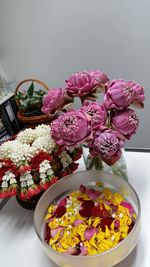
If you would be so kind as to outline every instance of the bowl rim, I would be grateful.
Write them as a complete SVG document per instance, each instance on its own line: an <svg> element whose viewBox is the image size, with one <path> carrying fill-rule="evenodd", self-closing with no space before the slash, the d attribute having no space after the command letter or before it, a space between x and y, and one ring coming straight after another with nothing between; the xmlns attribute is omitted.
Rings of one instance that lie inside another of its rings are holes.
<svg viewBox="0 0 150 267"><path fill-rule="evenodd" d="M87 171L80 171L75 173L81 175L80 174L87 172L92 174L96 173L105 174L122 179L135 195L138 205L138 212L134 227L132 229L126 238L125 238L119 243L115 246L101 253L92 255L77 255L79 256L74 255L66 254L55 250L43 240L42 240L41 236L38 231L36 227L35 217L37 209L45 194L53 188L57 186L58 183L61 183L61 181L66 180L75 174L73 173L66 176L62 178L45 191L43 195L41 197L36 206L34 213L34 228L37 235L41 243L48 249L55 253L59 256L67 258L76 258L80 259L87 258L93 258L101 256L102 257L109 253L114 251L118 249L121 245L125 243L129 240L131 236L136 230L140 223L141 213L141 205L140 200L137 193L131 184L126 180L120 176L118 175L109 173L104 171L96 170L89 170ZM126 256L130 255L129 254L132 250L131 251L120 260L122 261ZM136 242L134 247L135 247L137 242Z"/></svg>

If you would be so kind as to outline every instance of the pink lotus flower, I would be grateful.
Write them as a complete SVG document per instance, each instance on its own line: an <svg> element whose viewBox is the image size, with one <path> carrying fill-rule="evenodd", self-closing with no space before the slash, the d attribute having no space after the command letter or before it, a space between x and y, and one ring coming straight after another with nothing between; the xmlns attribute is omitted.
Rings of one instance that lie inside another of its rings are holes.
<svg viewBox="0 0 150 267"><path fill-rule="evenodd" d="M107 75L101 71L99 70L94 70L90 71L87 71L88 73L96 79L98 83L104 85L107 81L108 83L109 79Z"/></svg>
<svg viewBox="0 0 150 267"><path fill-rule="evenodd" d="M135 82L134 81L130 81L128 84L133 88L135 93L134 98L134 105L135 103L136 107L140 107L143 108L144 106L143 101L145 100L144 89L142 86Z"/></svg>
<svg viewBox="0 0 150 267"><path fill-rule="evenodd" d="M104 129L96 132L95 137L93 143L93 148L94 152L98 155L99 153L103 160L103 161L110 165L114 164L120 157L121 155L121 148L122 148L124 144L124 140L122 136L116 131L111 130L113 129L108 129L106 128Z"/></svg>
<svg viewBox="0 0 150 267"><path fill-rule="evenodd" d="M74 97L81 97L81 98L91 94L91 93L96 92L96 89L98 85L98 81L95 78L95 76L91 75L90 72L84 71L86 72L79 72L71 75L67 81L66 79L67 85L67 89L66 89L68 94Z"/></svg>
<svg viewBox="0 0 150 267"><path fill-rule="evenodd" d="M87 141L91 138L92 130L90 121L86 115L81 111L69 111L52 122L51 126L51 130L52 136L58 145L63 146L67 148L72 147L76 147L77 145Z"/></svg>
<svg viewBox="0 0 150 267"><path fill-rule="evenodd" d="M122 109L127 107L132 103L133 103L135 96L135 91L133 87L131 86L131 82L128 83L123 80L114 80L107 84L107 89L106 93L104 97L104 105L106 108L107 109L114 109L114 108L118 109Z"/></svg>
<svg viewBox="0 0 150 267"><path fill-rule="evenodd" d="M100 105L94 101L93 102L87 101L85 101L83 106L82 106L81 110L88 114L91 118L91 124L94 129L100 128L99 127L100 125L104 125L106 121L107 117L107 112L103 105Z"/></svg>
<svg viewBox="0 0 150 267"><path fill-rule="evenodd" d="M49 90L47 96L46 94L43 98L42 104L43 102L43 106L41 110L44 113L53 113L63 105L64 101L65 91L66 93L65 89L60 89L62 88L56 89L53 88Z"/></svg>
<svg viewBox="0 0 150 267"><path fill-rule="evenodd" d="M130 139L132 135L136 133L136 130L139 124L139 122L138 118L135 113L134 110L130 109L126 109L128 110L118 111L115 112L113 117L112 118L112 122L118 132L119 132L123 135L128 139Z"/></svg>

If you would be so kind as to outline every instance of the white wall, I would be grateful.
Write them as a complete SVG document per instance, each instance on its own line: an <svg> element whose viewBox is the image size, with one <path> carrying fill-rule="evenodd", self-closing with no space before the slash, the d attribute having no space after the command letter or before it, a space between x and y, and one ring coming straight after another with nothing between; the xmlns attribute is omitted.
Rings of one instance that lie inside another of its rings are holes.
<svg viewBox="0 0 150 267"><path fill-rule="evenodd" d="M64 0L0 0L0 56L8 70L9 75L18 81L28 77L37 77L43 80L53 87L64 86L64 80L73 72L88 69L100 69L107 73L112 78L121 78L129 80L133 79L145 86L146 95L147 99L144 111L140 111L140 127L136 136L130 142L127 146L146 147L150 147L149 135L150 137L149 118L150 109L149 106L150 94L149 90L150 80L150 1L148 0Z"/></svg>

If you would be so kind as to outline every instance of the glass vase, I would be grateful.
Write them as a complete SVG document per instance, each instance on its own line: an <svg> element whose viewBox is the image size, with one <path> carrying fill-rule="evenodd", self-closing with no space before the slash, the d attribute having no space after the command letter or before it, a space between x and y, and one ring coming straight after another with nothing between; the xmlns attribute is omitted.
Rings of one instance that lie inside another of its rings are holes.
<svg viewBox="0 0 150 267"><path fill-rule="evenodd" d="M110 166L105 163L101 158L99 155L95 156L95 157L90 154L89 152L89 148L85 146L83 146L83 157L86 169L87 170L101 170L118 175L122 177L123 178L128 181L127 169L124 152L124 149L122 149L122 153L120 159L114 164Z"/></svg>

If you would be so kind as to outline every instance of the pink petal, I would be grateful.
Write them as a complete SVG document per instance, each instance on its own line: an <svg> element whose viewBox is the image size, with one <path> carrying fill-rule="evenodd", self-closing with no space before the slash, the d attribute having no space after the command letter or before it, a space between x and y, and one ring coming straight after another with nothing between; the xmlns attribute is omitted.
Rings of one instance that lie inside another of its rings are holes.
<svg viewBox="0 0 150 267"><path fill-rule="evenodd" d="M64 197L66 198L61 199L58 204L58 206L63 206L64 207L67 203L67 197Z"/></svg>
<svg viewBox="0 0 150 267"><path fill-rule="evenodd" d="M88 189L87 188L86 193L88 196L89 197L92 199L96 199L100 196L100 192L99 192L94 189L90 188L91 189Z"/></svg>
<svg viewBox="0 0 150 267"><path fill-rule="evenodd" d="M76 220L74 223L75 226L82 224L83 220Z"/></svg>
<svg viewBox="0 0 150 267"><path fill-rule="evenodd" d="M117 218L114 222L114 229L117 230L118 230L120 226L120 222Z"/></svg>
<svg viewBox="0 0 150 267"><path fill-rule="evenodd" d="M98 229L94 227L90 227L85 230L84 235L85 240L88 240L89 241L96 232L97 234Z"/></svg>
<svg viewBox="0 0 150 267"><path fill-rule="evenodd" d="M52 238L56 236L60 229L61 230L64 228L62 227L59 226L59 227L52 229L51 230L51 236Z"/></svg>
<svg viewBox="0 0 150 267"><path fill-rule="evenodd" d="M133 207L129 202L123 201L119 204L121 205L129 210L129 213L131 217L135 212Z"/></svg>
<svg viewBox="0 0 150 267"><path fill-rule="evenodd" d="M88 251L86 246L81 246L83 247L80 247L81 252L80 255L84 256L85 254L86 256Z"/></svg>

